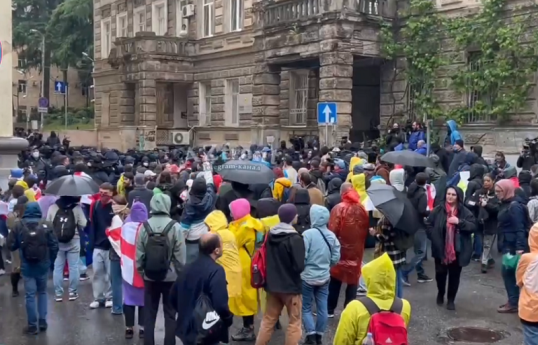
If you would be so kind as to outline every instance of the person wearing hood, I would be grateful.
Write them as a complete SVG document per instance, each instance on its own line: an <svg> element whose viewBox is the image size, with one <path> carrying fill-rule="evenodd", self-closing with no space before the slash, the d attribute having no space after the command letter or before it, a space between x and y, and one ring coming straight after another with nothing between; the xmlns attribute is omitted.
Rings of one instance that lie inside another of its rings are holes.
<svg viewBox="0 0 538 345"><path fill-rule="evenodd" d="M527 251L527 232L530 228L526 206L521 198L515 194L515 187L511 181L504 179L499 181L495 185L495 194L501 203L497 217L498 223L498 233L503 235L502 248L503 255L520 255ZM507 293L508 301L497 309L498 313L517 313L519 300L519 289L515 277L515 267L509 267L502 265L502 275Z"/></svg>
<svg viewBox="0 0 538 345"><path fill-rule="evenodd" d="M133 190L129 192L127 196L128 202L128 207L132 207L133 203L137 201L142 202L145 206L148 210L150 207L151 198L153 197L153 192L146 187L145 182L145 178L143 174L137 173L134 178L134 186Z"/></svg>
<svg viewBox="0 0 538 345"><path fill-rule="evenodd" d="M517 266L516 275L516 280L517 284L520 289L520 293L518 313L523 329L524 344L533 345L537 345L538 335L538 315L535 308L538 304L538 292L536 289L536 283L538 280L538 225L536 224L530 229L528 241L530 252L522 255Z"/></svg>
<svg viewBox="0 0 538 345"><path fill-rule="evenodd" d="M484 170L482 164L475 163L470 166L469 172L470 171L468 182L465 192L465 200L469 199L473 194L482 188L483 184L483 180Z"/></svg>
<svg viewBox="0 0 538 345"><path fill-rule="evenodd" d="M297 220L293 225L299 234L302 234L306 230L310 228L310 215L309 217L311 207L310 196L307 189L303 189L296 190L293 202L297 210L298 215Z"/></svg>
<svg viewBox="0 0 538 345"><path fill-rule="evenodd" d="M80 231L86 227L87 221L84 213L80 205L80 197L61 196L49 209L46 220L52 224L54 231L60 240L63 232L69 233L71 230L74 236L67 241L59 242L59 250L54 264L53 279L55 291L56 301L63 302L63 273L66 260L69 267L69 300L73 301L78 298L79 272L79 262L81 246L80 245ZM65 229L64 226L74 226L74 229ZM66 216L68 220L64 220Z"/></svg>
<svg viewBox="0 0 538 345"><path fill-rule="evenodd" d="M471 152L475 153L477 156L477 158L476 163L480 164L484 166L485 171L489 170L488 167L488 165L484 158L482 157L483 151L483 147L480 145L475 145L471 147Z"/></svg>
<svg viewBox="0 0 538 345"><path fill-rule="evenodd" d="M462 164L466 160L468 152L465 149L463 140L457 139L453 145L453 157L450 163L449 168L447 172L448 178L452 178L459 169Z"/></svg>
<svg viewBox="0 0 538 345"><path fill-rule="evenodd" d="M494 188L495 184L492 174L488 173L483 176L483 187L475 192L471 197L465 199L465 204L473 213L477 221L477 230L474 235L475 240L474 245L474 252L475 258L480 259L481 263L481 272L486 274L488 269L493 267L495 263L491 254L491 250L497 236L497 215L499 208L499 202L495 194ZM480 243L480 247L476 248L478 243ZM479 256L476 254L482 254Z"/></svg>
<svg viewBox="0 0 538 345"><path fill-rule="evenodd" d="M530 170L530 168L534 165L538 163L536 159L536 155L535 154L531 154L528 143L524 143L522 152L521 153L517 160L516 164L518 168L522 168L524 170Z"/></svg>
<svg viewBox="0 0 538 345"><path fill-rule="evenodd" d="M390 172L394 167L392 164L381 161L380 161L378 166L376 167L375 171L375 175L379 176L385 180L388 185L390 185L390 178L389 174Z"/></svg>
<svg viewBox="0 0 538 345"><path fill-rule="evenodd" d="M346 283L344 305L346 305L356 297L357 286L361 271L361 265L363 257L366 239L368 234L369 220L368 214L363 206L361 205L359 195L350 183L344 183L341 187L342 202L337 205L332 209L328 227L336 236L339 240L341 245L341 256L339 261L335 266L331 268L331 279L329 284L328 311L329 317L334 317L334 313L337 306L341 285Z"/></svg>
<svg viewBox="0 0 538 345"><path fill-rule="evenodd" d="M330 277L330 268L337 264L340 258L340 244L334 233L330 231L327 227L330 215L329 211L324 206L313 205L310 210L310 216L312 227L303 233L303 237L305 249L305 268L301 275L302 283L302 318L303 324L306 334L306 340L303 344L313 345L322 343L322 338L327 326L328 315L327 304L328 289ZM317 320L315 323L312 311L313 300L316 304Z"/></svg>
<svg viewBox="0 0 538 345"><path fill-rule="evenodd" d="M459 173L463 172L470 171L471 165L475 163L476 159L476 155L474 153L470 152L465 152L464 156L460 153L461 154L458 154L457 158L463 157L464 158L453 175L452 176L448 175L449 180L447 182L447 187L450 186L457 186L460 182L461 178L461 174ZM456 157L453 159L456 160Z"/></svg>
<svg viewBox="0 0 538 345"><path fill-rule="evenodd" d="M56 131L51 131L49 136L46 141L46 145L51 147L52 148L60 146L60 140L55 132Z"/></svg>
<svg viewBox="0 0 538 345"><path fill-rule="evenodd" d="M352 300L343 311L338 324L333 343L340 345L351 345L362 344L368 333L371 317L371 313L365 304L370 301L374 303L378 310L390 310L401 302L401 307L394 311L402 316L407 327L411 317L411 305L407 300L397 298L395 294L396 271L389 256L386 253L371 261L363 267L362 271L367 289L366 299Z"/></svg>
<svg viewBox="0 0 538 345"><path fill-rule="evenodd" d="M268 293L266 311L261 322L260 330L256 339L256 345L267 345L271 338L275 326L284 306L286 307L289 321L285 339L285 344L298 344L302 336L301 319L302 300L301 295L303 290L301 275L305 267L305 244L302 237L292 225L297 221L297 208L291 204L284 204L278 208L278 217L281 222L270 229L265 243L266 249L266 280L265 289Z"/></svg>
<svg viewBox="0 0 538 345"><path fill-rule="evenodd" d="M366 177L366 173L361 173L363 174L354 175L352 178L352 185L354 189L357 193L359 197L360 202L364 202L367 198L368 196L366 192L370 184Z"/></svg>
<svg viewBox="0 0 538 345"><path fill-rule="evenodd" d="M405 132L401 131L399 127L398 123L394 123L386 138L386 140L388 151L395 151L395 148L399 145L403 145L404 142L405 144Z"/></svg>
<svg viewBox="0 0 538 345"><path fill-rule="evenodd" d="M430 154L429 158L430 158L434 165L434 168L430 167L426 168L425 172L427 173L430 183L435 187L436 193L434 204L436 206L440 204L443 201L446 187L447 177L445 170L443 170L439 156L435 154Z"/></svg>
<svg viewBox="0 0 538 345"><path fill-rule="evenodd" d="M171 201L169 196L163 193L159 193L152 198L150 205L151 213L151 217L140 230L136 243L136 267L139 273L144 280L144 305L145 309L144 338L144 342L151 345L155 344L155 324L160 302L162 295L165 324L165 336L164 345L175 345L175 308L171 304L169 299L171 288L179 273L185 265L186 259L186 250L184 237L180 225L171 219L170 215ZM149 237L148 228L154 233L166 234L169 245L169 261L170 265L163 280L161 281L155 281L146 275L146 249Z"/></svg>
<svg viewBox="0 0 538 345"><path fill-rule="evenodd" d="M476 221L471 211L464 206L463 199L463 193L459 187L448 187L446 191L444 204L436 206L429 216L426 222L427 228L427 235L431 242L432 256L435 260L435 267L437 287L438 291L436 301L437 305L443 305L446 291L447 302L446 307L449 310L455 310L455 299L459 287L462 268L469 264L472 256L472 235L476 229ZM447 277L448 279L448 292L447 289Z"/></svg>
<svg viewBox="0 0 538 345"><path fill-rule="evenodd" d="M445 143L447 143L451 145L452 146L456 145L456 144L458 140L462 140L463 142L463 138L458 130L457 123L453 120L448 120L446 124L447 131L447 135L445 139ZM459 145L462 146L464 145Z"/></svg>
<svg viewBox="0 0 538 345"><path fill-rule="evenodd" d="M412 132L408 140L408 149L413 151L418 149L419 148L418 144L421 140L425 142L426 138L426 136L423 129L422 128L421 124L417 122L413 122L412 127Z"/></svg>
<svg viewBox="0 0 538 345"><path fill-rule="evenodd" d="M135 324L135 312L138 308L139 339L144 337L144 283L140 274L133 263L132 253L129 249L136 245L136 238L137 238L143 223L147 221L148 217L148 212L144 203L136 201L131 207L129 215L122 226L121 231L121 256L126 259L121 262L123 306L123 310L125 321L125 339L132 339L134 334L133 328Z"/></svg>
<svg viewBox="0 0 538 345"><path fill-rule="evenodd" d="M399 169L394 169L390 171L389 176L390 185L400 192L405 192L405 170L401 168L397 168Z"/></svg>
<svg viewBox="0 0 538 345"><path fill-rule="evenodd" d="M519 174L518 179L519 184L519 188L523 193L520 195L525 197L524 198L528 200L531 194L530 181L531 183L532 177L530 171L526 170L522 170Z"/></svg>
<svg viewBox="0 0 538 345"><path fill-rule="evenodd" d="M16 185L22 186L24 189L24 195L28 198L29 202L36 202L36 196L33 187L37 180L33 175L29 175L25 177L24 178L24 179L16 182Z"/></svg>
<svg viewBox="0 0 538 345"><path fill-rule="evenodd" d="M431 150L431 154L433 154L437 155L439 159L439 163L438 167L441 168L446 174L449 170L450 164L452 160L452 155L454 154L450 151L450 153L446 148L442 148L438 143L432 143L430 146Z"/></svg>
<svg viewBox="0 0 538 345"><path fill-rule="evenodd" d="M37 335L40 331L44 331L48 328L47 319L47 281L48 273L51 263L55 261L58 250L58 242L52 230L52 224L42 220L42 216L40 208L37 202L29 202L26 205L22 218L11 231L8 237L8 243L11 251L20 250L21 272L24 282L26 298L27 325L24 329L24 333L30 335ZM36 240L41 241L37 254L33 249L31 253L23 243L30 237L29 231L35 231L37 236ZM46 243L45 247L40 246Z"/></svg>
<svg viewBox="0 0 538 345"><path fill-rule="evenodd" d="M186 203L188 199L187 185L184 181L180 179L173 186L170 190L171 202L171 218L179 222L181 219ZM213 177L218 176L217 174Z"/></svg>
<svg viewBox="0 0 538 345"><path fill-rule="evenodd" d="M327 195L325 199L325 207L330 211L338 204L341 202L340 188L343 182L340 178L335 178L330 181L328 185Z"/></svg>
<svg viewBox="0 0 538 345"><path fill-rule="evenodd" d="M349 173L349 169L348 169L344 160L338 159L336 159L335 162L334 166L334 170L325 176L325 181L327 185L331 180L335 178L339 178L343 181L345 181Z"/></svg>
<svg viewBox="0 0 538 345"><path fill-rule="evenodd" d="M497 181L504 178L508 178L503 174L505 170L511 167L511 166L506 160L505 156L503 152L498 151L495 155L495 162L493 166L493 173L496 177ZM517 170L516 173L517 175Z"/></svg>
<svg viewBox="0 0 538 345"><path fill-rule="evenodd" d="M507 166L502 172L502 179L506 179L512 182L512 183L516 189L516 194L518 193L517 188L518 190L520 186L519 184L519 180L517 176L517 170L516 168L512 166ZM520 196L524 196L524 193L521 193Z"/></svg>

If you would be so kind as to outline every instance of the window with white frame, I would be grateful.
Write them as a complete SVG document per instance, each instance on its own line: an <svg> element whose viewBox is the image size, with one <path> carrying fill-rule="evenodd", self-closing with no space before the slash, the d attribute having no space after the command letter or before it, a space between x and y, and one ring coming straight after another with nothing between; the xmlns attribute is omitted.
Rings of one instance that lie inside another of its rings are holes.
<svg viewBox="0 0 538 345"><path fill-rule="evenodd" d="M200 82L199 85L199 125L202 126L211 124L211 119L212 95L210 82L204 83Z"/></svg>
<svg viewBox="0 0 538 345"><path fill-rule="evenodd" d="M214 32L214 0L202 0L203 2L203 36L206 37L212 36Z"/></svg>
<svg viewBox="0 0 538 345"><path fill-rule="evenodd" d="M109 17L108 19L102 20L101 25L101 58L103 59L108 58L108 56L112 47L111 48L112 42L112 38L111 21Z"/></svg>
<svg viewBox="0 0 538 345"><path fill-rule="evenodd" d="M243 0L230 0L230 17L231 23L230 25L231 31L238 31L242 29L243 27Z"/></svg>
<svg viewBox="0 0 538 345"><path fill-rule="evenodd" d="M300 71L291 71L290 74L289 110L290 114L290 125L306 125L308 97L308 70L302 70Z"/></svg>
<svg viewBox="0 0 538 345"><path fill-rule="evenodd" d="M230 79L226 81L226 97L225 101L226 107L226 119L225 124L228 126L238 126L239 124L239 79Z"/></svg>
<svg viewBox="0 0 538 345"><path fill-rule="evenodd" d="M27 81L25 80L19 80L18 83L18 93L25 95L27 94Z"/></svg>
<svg viewBox="0 0 538 345"><path fill-rule="evenodd" d="M164 36L167 32L167 6L166 1L157 1L152 4L152 24L153 32L158 36Z"/></svg>
<svg viewBox="0 0 538 345"><path fill-rule="evenodd" d="M144 6L134 10L134 27L133 29L134 33L146 31L146 10L145 6Z"/></svg>
<svg viewBox="0 0 538 345"><path fill-rule="evenodd" d="M117 17L117 37L128 37L128 20L127 13L126 12L119 14Z"/></svg>
<svg viewBox="0 0 538 345"><path fill-rule="evenodd" d="M180 36L183 32L187 31L187 27L183 27L183 8L186 4L186 1L182 0L176 0L176 36Z"/></svg>

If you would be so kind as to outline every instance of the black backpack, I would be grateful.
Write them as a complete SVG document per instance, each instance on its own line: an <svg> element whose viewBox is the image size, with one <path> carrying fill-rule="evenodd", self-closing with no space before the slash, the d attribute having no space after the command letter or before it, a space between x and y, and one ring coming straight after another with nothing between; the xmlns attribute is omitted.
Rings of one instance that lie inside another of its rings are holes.
<svg viewBox="0 0 538 345"><path fill-rule="evenodd" d="M58 208L52 223L54 232L57 238L60 243L67 243L72 240L75 236L77 229L77 225L74 213L72 208L64 209Z"/></svg>
<svg viewBox="0 0 538 345"><path fill-rule="evenodd" d="M197 300L196 303L193 314L194 327L197 331L197 340L196 344L212 344L219 343L221 337L221 333L224 326L222 320L213 307L212 303L208 296L202 293Z"/></svg>
<svg viewBox="0 0 538 345"><path fill-rule="evenodd" d="M48 229L46 224L34 223L29 224L24 221L21 221L22 230L21 237L21 248L24 259L29 263L33 264L42 262L46 260L49 249L48 246L47 231Z"/></svg>
<svg viewBox="0 0 538 345"><path fill-rule="evenodd" d="M144 222L144 226L148 235L148 237L145 248L144 273L146 277L154 281L163 281L166 277L168 271L170 267L171 249L171 244L168 237L168 232L173 228L177 221L171 220L166 226L161 233L154 233L148 222Z"/></svg>

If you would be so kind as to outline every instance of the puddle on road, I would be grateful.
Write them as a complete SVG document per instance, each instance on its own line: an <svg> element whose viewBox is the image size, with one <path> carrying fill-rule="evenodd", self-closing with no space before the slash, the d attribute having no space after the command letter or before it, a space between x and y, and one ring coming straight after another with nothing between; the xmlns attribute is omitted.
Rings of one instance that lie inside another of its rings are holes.
<svg viewBox="0 0 538 345"><path fill-rule="evenodd" d="M482 343L489 344L497 342L504 339L510 335L506 332L484 328L472 327L458 327L447 330L447 336L449 340L453 342Z"/></svg>

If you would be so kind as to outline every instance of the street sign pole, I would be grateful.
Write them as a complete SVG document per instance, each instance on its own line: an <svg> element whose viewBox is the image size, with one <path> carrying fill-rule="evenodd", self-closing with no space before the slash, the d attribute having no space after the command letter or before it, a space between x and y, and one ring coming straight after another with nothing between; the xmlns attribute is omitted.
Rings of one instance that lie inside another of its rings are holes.
<svg viewBox="0 0 538 345"><path fill-rule="evenodd" d="M65 112L64 118L65 124L65 130L67 130L67 126L68 122L67 117L68 112L67 108L68 102L68 87L66 83L64 97L65 104L64 108Z"/></svg>

